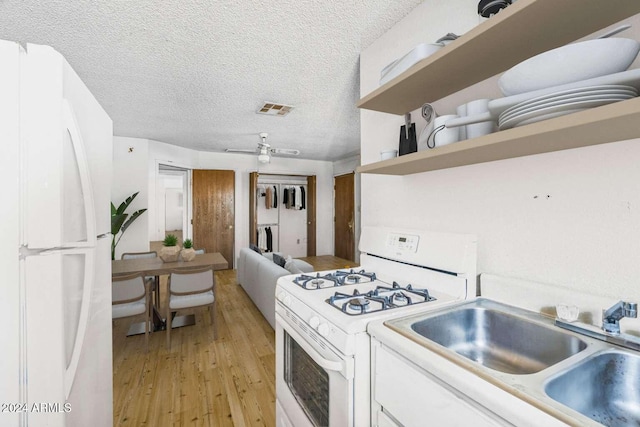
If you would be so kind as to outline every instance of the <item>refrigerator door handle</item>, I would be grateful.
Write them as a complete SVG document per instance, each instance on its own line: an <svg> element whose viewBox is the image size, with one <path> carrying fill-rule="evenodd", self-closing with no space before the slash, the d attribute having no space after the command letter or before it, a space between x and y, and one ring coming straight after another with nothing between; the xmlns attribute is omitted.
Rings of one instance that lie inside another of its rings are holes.
<svg viewBox="0 0 640 427"><path fill-rule="evenodd" d="M86 215L87 238L87 242L75 242L64 246L83 247L95 247L97 243L96 230L96 218L92 183L87 159L84 144L78 124L72 107L68 100L63 99L63 117L66 129L69 133L76 157L83 195L84 207L85 217Z"/></svg>
<svg viewBox="0 0 640 427"><path fill-rule="evenodd" d="M85 338L85 335L91 314L89 311L95 279L95 249L79 249L63 252L67 254L79 253L85 255L84 276L80 313L73 348L68 366L65 371L64 376L65 399L68 399L72 388Z"/></svg>

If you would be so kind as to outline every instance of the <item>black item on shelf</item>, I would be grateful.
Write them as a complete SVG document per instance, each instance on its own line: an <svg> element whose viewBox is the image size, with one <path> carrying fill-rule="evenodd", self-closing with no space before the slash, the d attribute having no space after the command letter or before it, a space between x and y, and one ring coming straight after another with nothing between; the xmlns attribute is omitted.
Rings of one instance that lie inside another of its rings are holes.
<svg viewBox="0 0 640 427"><path fill-rule="evenodd" d="M400 132L399 147L399 154L400 156L411 153L417 152L417 141L416 136L415 123L412 123L409 129L408 136L407 138L406 125L401 126Z"/></svg>
<svg viewBox="0 0 640 427"><path fill-rule="evenodd" d="M512 4L512 0L480 0L478 7L478 14L485 18L488 18L493 15L497 13L501 10Z"/></svg>

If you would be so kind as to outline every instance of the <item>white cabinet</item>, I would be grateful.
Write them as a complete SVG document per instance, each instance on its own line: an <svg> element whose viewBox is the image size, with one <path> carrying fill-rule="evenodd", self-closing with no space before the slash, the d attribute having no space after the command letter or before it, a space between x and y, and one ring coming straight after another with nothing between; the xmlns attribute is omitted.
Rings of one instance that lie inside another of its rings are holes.
<svg viewBox="0 0 640 427"><path fill-rule="evenodd" d="M397 420L402 426L409 427L440 426L466 426L483 427L512 425L476 403L468 397L447 385L434 376L403 358L397 353L374 340L373 350L375 361L372 368L373 420L374 425L381 427L398 425L391 419Z"/></svg>

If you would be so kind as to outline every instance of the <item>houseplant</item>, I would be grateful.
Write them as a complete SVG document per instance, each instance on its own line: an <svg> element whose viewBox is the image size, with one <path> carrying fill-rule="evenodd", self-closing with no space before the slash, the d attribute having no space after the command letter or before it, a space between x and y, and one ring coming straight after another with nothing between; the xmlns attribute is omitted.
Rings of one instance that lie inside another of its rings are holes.
<svg viewBox="0 0 640 427"><path fill-rule="evenodd" d="M177 237L172 234L168 234L163 241L163 247L160 251L159 256L164 262L173 262L177 261L180 253L180 248L177 244Z"/></svg>
<svg viewBox="0 0 640 427"><path fill-rule="evenodd" d="M111 205L111 232L112 236L111 255L113 261L115 258L115 249L124 233L128 228L138 217L144 213L147 209L141 209L130 215L124 212L140 192L136 192L119 205L120 206L116 209L112 201Z"/></svg>
<svg viewBox="0 0 640 427"><path fill-rule="evenodd" d="M195 258L196 254L194 249L193 248L193 244L191 240L192 239L185 239L183 243L183 248L180 253L181 257L183 261L191 261Z"/></svg>

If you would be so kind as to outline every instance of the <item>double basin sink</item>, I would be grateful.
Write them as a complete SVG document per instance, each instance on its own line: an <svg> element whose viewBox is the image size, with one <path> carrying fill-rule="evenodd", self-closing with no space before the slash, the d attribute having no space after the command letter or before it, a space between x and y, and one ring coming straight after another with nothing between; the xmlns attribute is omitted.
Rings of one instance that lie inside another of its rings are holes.
<svg viewBox="0 0 640 427"><path fill-rule="evenodd" d="M526 392L553 415L558 415L562 418L572 418L571 413L566 411L567 407L592 420L608 426L640 425L640 353L630 351L590 338L568 332L553 325L553 320L542 315L490 300L481 298L441 310L388 321L386 325L416 342L477 373L509 391L510 387Z"/></svg>

